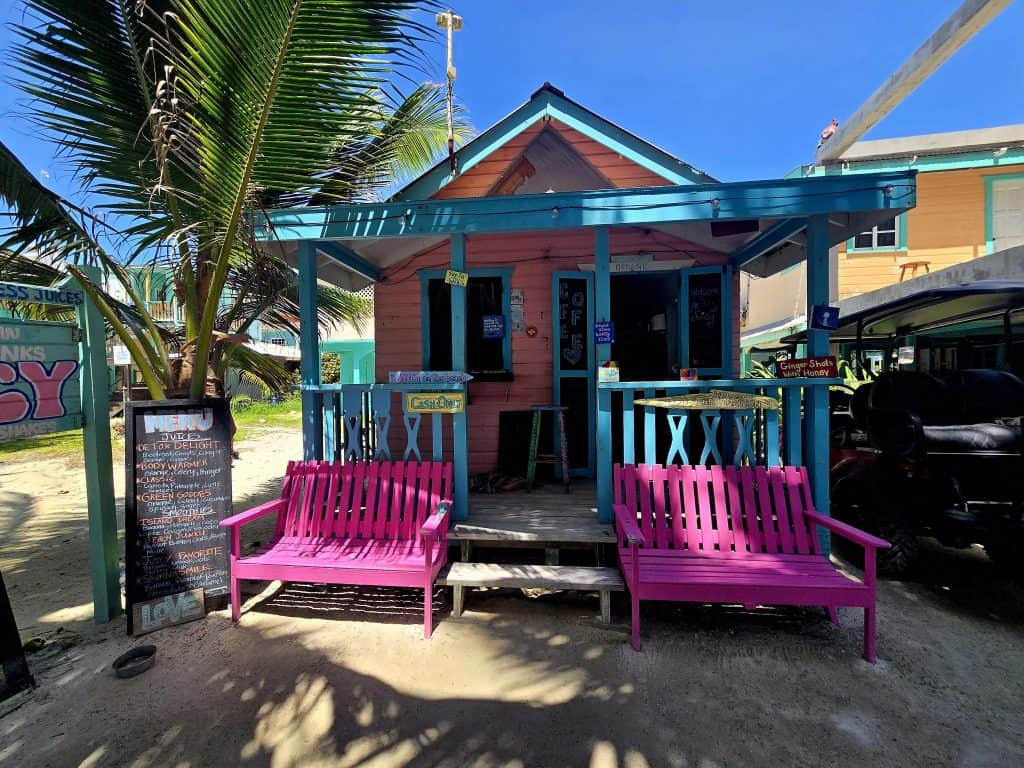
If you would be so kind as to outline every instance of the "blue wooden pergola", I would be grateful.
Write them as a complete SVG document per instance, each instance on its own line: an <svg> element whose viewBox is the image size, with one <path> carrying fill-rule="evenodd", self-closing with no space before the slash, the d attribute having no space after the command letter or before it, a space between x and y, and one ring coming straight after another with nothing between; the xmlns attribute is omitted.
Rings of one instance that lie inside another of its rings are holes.
<svg viewBox="0 0 1024 768"><path fill-rule="evenodd" d="M598 321L610 319L610 231L617 227L671 228L703 222L756 222L756 230L727 255L730 268L765 277L807 260L807 307L829 304L829 248L915 205L915 171L726 183L703 183L661 187L434 200L409 200L273 210L254 224L261 244L297 266L300 286L304 442L306 459L322 458L323 413L316 396L320 387L315 288L318 277L353 290L380 279L383 269L447 240L450 244L450 269L466 271L466 238L479 234L540 232L572 229L593 231L594 243L595 316ZM801 417L801 398L786 398L785 431L794 437L786 458L801 457L800 435L793 430L802 423L802 457L811 474L817 508L828 511L828 381L786 382L806 387ZM611 414L601 409L597 415L598 445L597 468L598 502L602 517L610 519ZM465 518L468 509L467 414L454 418L454 454L456 485L456 519ZM452 286L452 368L465 369L465 289ZM751 381L726 379L714 382L641 382L637 390L721 387L749 390ZM808 357L829 354L829 332L811 329L806 340ZM610 345L596 345L596 359L609 359ZM737 343L730 337L728 350Z"/></svg>

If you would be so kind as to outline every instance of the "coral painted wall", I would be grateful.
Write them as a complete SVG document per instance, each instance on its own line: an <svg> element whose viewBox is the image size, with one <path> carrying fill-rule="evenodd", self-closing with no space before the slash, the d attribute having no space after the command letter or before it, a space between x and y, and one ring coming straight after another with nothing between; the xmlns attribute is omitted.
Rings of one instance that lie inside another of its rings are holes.
<svg viewBox="0 0 1024 768"><path fill-rule="evenodd" d="M551 233L467 236L467 269L512 266L510 288L522 290L525 298L525 321L538 328L538 334L532 338L523 333L512 334L512 361L514 378L513 382L476 382L469 384L472 403L469 408L469 460L471 473L494 470L497 459L499 414L504 410L524 410L535 404L551 402L553 394L552 349L554 326L552 319L552 272L560 270L576 271L579 264L594 262L594 232L581 230ZM390 270L375 288L376 381L386 381L390 370L418 370L423 366L421 340L421 284L417 270L445 268L450 260L446 243ZM652 253L656 259L678 259L686 256L677 250L686 250L696 257L698 265L722 264L726 258L689 243L659 233L655 241L641 229L611 231L611 254ZM738 288L734 285L734 339L739 339ZM677 280L677 272L665 272L666 279ZM734 369L736 352L733 348Z"/></svg>

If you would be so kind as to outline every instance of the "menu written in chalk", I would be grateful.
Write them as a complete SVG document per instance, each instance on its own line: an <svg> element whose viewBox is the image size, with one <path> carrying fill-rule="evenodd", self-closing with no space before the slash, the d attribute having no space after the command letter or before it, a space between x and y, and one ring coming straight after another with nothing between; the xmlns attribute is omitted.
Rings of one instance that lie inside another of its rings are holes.
<svg viewBox="0 0 1024 768"><path fill-rule="evenodd" d="M225 402L221 400L130 402L126 420L126 585L128 628L132 634L133 604L202 587L208 597L226 594L229 589L228 539L218 522L231 514L231 447L229 421Z"/></svg>
<svg viewBox="0 0 1024 768"><path fill-rule="evenodd" d="M688 284L689 368L723 368L722 319L722 276L720 272L690 275Z"/></svg>

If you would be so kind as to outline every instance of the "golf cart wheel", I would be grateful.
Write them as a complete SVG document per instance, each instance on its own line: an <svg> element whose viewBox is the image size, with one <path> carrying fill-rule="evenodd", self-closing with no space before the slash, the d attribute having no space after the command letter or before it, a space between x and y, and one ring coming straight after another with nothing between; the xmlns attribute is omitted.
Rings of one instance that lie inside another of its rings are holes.
<svg viewBox="0 0 1024 768"><path fill-rule="evenodd" d="M911 572L916 562L918 551L917 539L912 526L902 510L875 491L872 484L859 479L848 478L836 484L832 493L832 509L835 518L889 541L891 548L877 551L877 568L880 575L899 578ZM863 548L837 537L833 539L840 554L857 565L863 567Z"/></svg>

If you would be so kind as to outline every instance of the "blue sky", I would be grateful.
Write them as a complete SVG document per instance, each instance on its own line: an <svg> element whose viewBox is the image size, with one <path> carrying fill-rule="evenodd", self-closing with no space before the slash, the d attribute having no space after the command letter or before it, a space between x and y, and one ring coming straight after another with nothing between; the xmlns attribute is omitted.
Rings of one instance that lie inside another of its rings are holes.
<svg viewBox="0 0 1024 768"><path fill-rule="evenodd" d="M457 96L467 105L474 127L484 129L521 104L546 80L575 100L724 181L776 177L812 158L819 132L834 116L842 121L959 5L961 0L647 0L638 3L604 0L458 0L454 9L464 17L464 29L456 34ZM871 132L869 139L1024 122L1024 58L1019 47L1024 35L1024 1L1017 0ZM52 187L67 195L76 186L47 143L24 121L17 91L0 88L0 138ZM10 31L0 30L4 80L10 82ZM435 79L443 75L443 49L437 48ZM7 0L6 22L16 19L17 4Z"/></svg>

